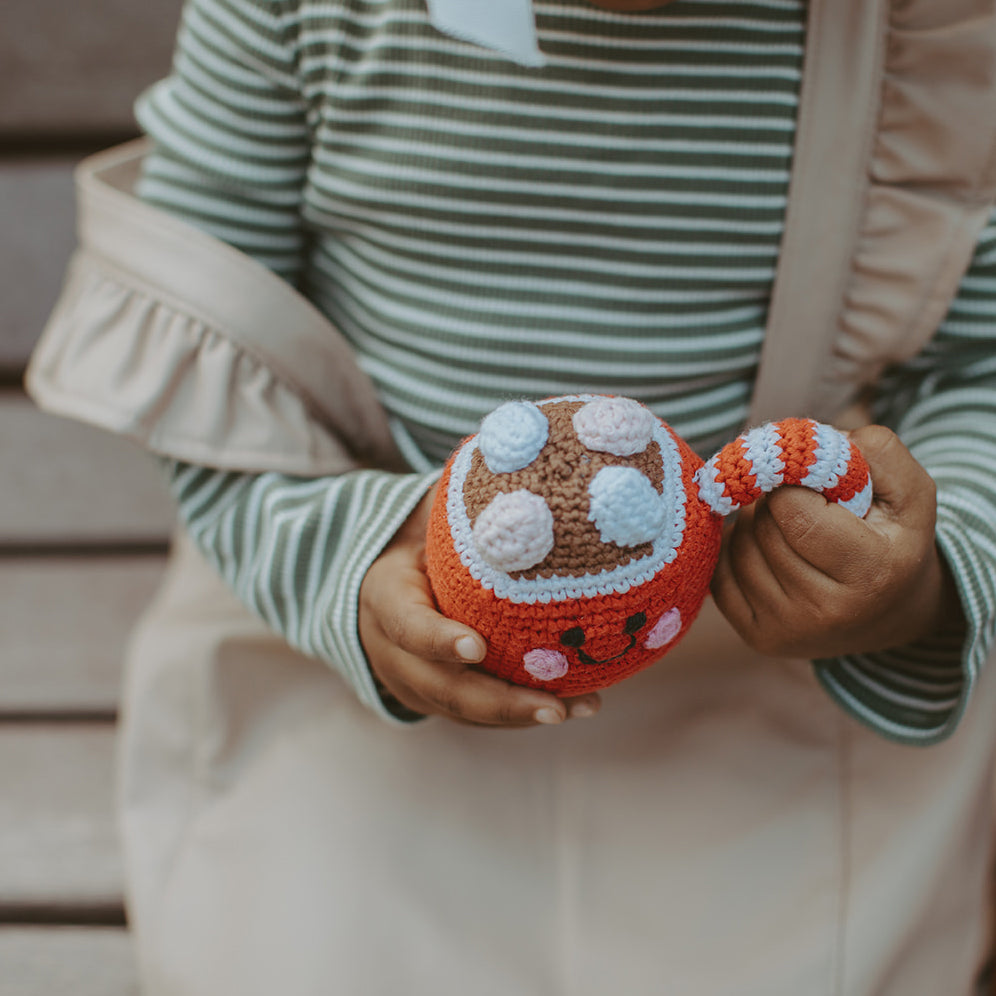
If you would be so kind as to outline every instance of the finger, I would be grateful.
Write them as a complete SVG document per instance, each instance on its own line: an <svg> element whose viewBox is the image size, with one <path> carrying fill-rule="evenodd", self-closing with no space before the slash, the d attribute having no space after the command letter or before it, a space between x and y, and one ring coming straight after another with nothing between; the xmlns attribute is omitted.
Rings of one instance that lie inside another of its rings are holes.
<svg viewBox="0 0 996 996"><path fill-rule="evenodd" d="M367 637L366 649L371 668L383 689L406 708L425 715L439 715L458 722L477 725L521 727L534 725L544 719L524 708L517 716L508 715L508 722L498 707L488 715L481 715L473 703L465 704L460 690L443 691L444 686L453 682L454 668L460 669L462 665L450 665L438 662L424 661L408 653L392 643L381 631ZM563 716L558 714L556 720L561 721Z"/></svg>
<svg viewBox="0 0 996 996"><path fill-rule="evenodd" d="M471 627L446 617L438 612L425 574L418 566L417 550L401 546L387 552L372 565L361 589L361 608L364 618L372 619L377 629L389 642L418 657L463 664L480 662L487 652L485 640Z"/></svg>
<svg viewBox="0 0 996 996"><path fill-rule="evenodd" d="M711 592L717 607L733 628L750 646L753 641L752 634L758 630L758 618L753 607L747 599L732 573L727 560L722 556L712 579Z"/></svg>
<svg viewBox="0 0 996 996"><path fill-rule="evenodd" d="M567 705L548 693L521 688L477 670L473 665L482 659L486 651L484 640L470 628L447 619L428 606L409 598L401 602L405 611L380 613L371 662L380 677L396 697L411 708L473 724L509 726L559 723L567 719Z"/></svg>
<svg viewBox="0 0 996 996"><path fill-rule="evenodd" d="M457 721L478 725L531 726L539 723L556 724L567 718L587 718L596 715L601 706L601 697L594 693L561 700L542 692L523 689L478 671L474 668L440 661L426 661L396 647L388 646L383 653L394 656L393 662L386 667L382 664L379 670L390 674L390 690L405 706L425 713L444 715ZM465 674L474 676L463 684L453 678Z"/></svg>
<svg viewBox="0 0 996 996"><path fill-rule="evenodd" d="M431 706L433 712L459 721L488 726L525 726L537 724L556 725L568 719L568 706L551 694L517 686L468 666L423 660L408 654L402 662L397 675L414 693Z"/></svg>
<svg viewBox="0 0 996 996"><path fill-rule="evenodd" d="M764 550L757 541L755 525L760 506L754 505L742 511L727 538L727 561L731 577L749 605L754 616L759 617L762 613L763 606L784 598L784 593L779 580L772 570L766 558Z"/></svg>
<svg viewBox="0 0 996 996"><path fill-rule="evenodd" d="M778 578L774 575L753 535L752 521L757 511L752 507L749 514L731 531L719 568L714 576L713 594L718 606L735 629L748 644L758 649L768 649L774 635L781 631L784 614L793 608L792 603L787 597Z"/></svg>
<svg viewBox="0 0 996 996"><path fill-rule="evenodd" d="M441 615L424 599L413 595L394 601L391 606L379 608L376 620L388 642L416 658L450 664L464 665L477 663L484 659L487 648L484 639L470 627Z"/></svg>
<svg viewBox="0 0 996 996"><path fill-rule="evenodd" d="M514 726L561 723L567 718L567 706L551 694L516 687L473 668L486 654L485 640L471 628L447 618L437 612L424 574L412 565L411 552L402 547L383 556L370 569L361 592L361 636L371 667L390 692L405 706L427 714L439 714L454 720L492 726Z"/></svg>
<svg viewBox="0 0 996 996"><path fill-rule="evenodd" d="M581 696L562 700L566 706L569 719L580 719L593 717L601 710L602 701L600 696L596 692Z"/></svg>
<svg viewBox="0 0 996 996"><path fill-rule="evenodd" d="M789 651L804 628L820 617L824 606L831 600L833 582L797 555L788 545L769 517L763 501L740 512L735 526L728 534L713 581L713 596L718 606L734 628L749 645L765 653L782 654Z"/></svg>
<svg viewBox="0 0 996 996"><path fill-rule="evenodd" d="M371 670L375 676L378 693L386 706L392 710L392 700L406 709L424 716L435 715L433 705L420 697L406 685L398 681L394 675L394 668L385 662L384 654L379 654L375 662L368 654Z"/></svg>
<svg viewBox="0 0 996 996"><path fill-rule="evenodd" d="M737 527L746 528L740 525L740 517L753 515L752 506L739 510L737 518L737 522L727 530L711 583L711 592L717 606L733 627L745 639L748 633L757 626L757 614L746 594L740 580L741 576L734 568L731 552L731 547Z"/></svg>
<svg viewBox="0 0 996 996"><path fill-rule="evenodd" d="M936 497L936 487L931 477L893 432L883 426L871 425L856 431L850 436L852 442L860 449L868 464L873 485L873 509L895 520L902 520L918 527L924 520L932 529Z"/></svg>
<svg viewBox="0 0 996 996"><path fill-rule="evenodd" d="M755 589L761 586L784 595L785 587L782 578L791 583L793 570L805 570L809 565L789 545L774 524L766 501L762 500L751 506L747 515L739 516L737 526L729 536L729 554L732 567L739 583L746 589Z"/></svg>
<svg viewBox="0 0 996 996"><path fill-rule="evenodd" d="M818 493L799 487L780 488L768 495L757 523L758 535L776 572L788 584L804 583L809 576L802 565L836 583L844 585L853 583L865 573L870 562L877 562L880 555L881 538L869 524L835 503L828 502Z"/></svg>

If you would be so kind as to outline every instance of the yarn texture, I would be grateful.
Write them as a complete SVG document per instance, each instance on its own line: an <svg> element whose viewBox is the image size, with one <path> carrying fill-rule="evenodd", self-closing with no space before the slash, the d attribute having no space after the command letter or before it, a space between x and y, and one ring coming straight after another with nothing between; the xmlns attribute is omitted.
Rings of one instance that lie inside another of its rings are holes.
<svg viewBox="0 0 996 996"><path fill-rule="evenodd" d="M515 401L499 407L482 421L481 431L462 442L446 464L431 511L426 544L427 574L441 613L475 628L489 643L481 668L512 682L569 697L608 687L653 663L679 642L693 622L705 598L719 553L723 517L782 484L805 485L863 517L871 506L872 488L865 461L842 432L808 419L791 419L751 429L705 462L665 423L632 399L595 395L570 395L537 402Z"/></svg>

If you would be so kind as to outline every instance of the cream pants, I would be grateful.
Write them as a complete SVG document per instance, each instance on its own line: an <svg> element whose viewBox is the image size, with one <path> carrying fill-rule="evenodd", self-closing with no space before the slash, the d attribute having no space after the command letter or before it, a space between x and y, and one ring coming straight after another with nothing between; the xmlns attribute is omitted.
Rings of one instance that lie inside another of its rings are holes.
<svg viewBox="0 0 996 996"><path fill-rule="evenodd" d="M186 541L180 540L165 584L135 635L129 660L122 740L121 799L130 909L146 996L769 996L968 996L987 944L996 674L983 675L969 715L953 739L933 748L891 744L849 719L820 689L807 663L757 658L739 644L710 605L684 643L657 666L605 693L602 714L558 728L493 733L436 720L408 729L393 728L361 708L329 668L292 652L240 606Z"/></svg>

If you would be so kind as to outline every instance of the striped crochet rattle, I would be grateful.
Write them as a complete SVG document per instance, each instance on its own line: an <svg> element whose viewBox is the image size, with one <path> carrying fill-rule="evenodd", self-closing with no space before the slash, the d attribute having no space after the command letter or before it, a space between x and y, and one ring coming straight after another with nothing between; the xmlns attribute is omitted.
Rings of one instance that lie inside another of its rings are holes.
<svg viewBox="0 0 996 996"><path fill-rule="evenodd" d="M514 683L572 697L615 684L659 659L684 636L702 605L718 558L723 517L782 484L805 486L864 518L871 504L872 488L866 461L840 430L806 419L788 419L749 430L704 463L669 426L635 400L613 396L571 395L534 402L509 401L483 419L478 433L462 442L445 467L430 515L426 551L428 577L441 613L474 627L489 643L483 669Z"/></svg>

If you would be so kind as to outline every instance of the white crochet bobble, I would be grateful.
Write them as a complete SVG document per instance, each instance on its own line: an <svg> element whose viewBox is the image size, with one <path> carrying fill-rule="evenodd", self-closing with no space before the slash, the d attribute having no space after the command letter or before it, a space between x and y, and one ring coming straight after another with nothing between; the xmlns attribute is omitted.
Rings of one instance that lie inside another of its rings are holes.
<svg viewBox="0 0 996 996"><path fill-rule="evenodd" d="M610 542L625 547L651 542L660 535L664 526L667 512L664 502L647 476L634 467L610 466L600 470L589 485L589 518L596 526L603 542Z"/></svg>
<svg viewBox="0 0 996 996"><path fill-rule="evenodd" d="M579 440L590 449L618 456L630 456L644 451L651 441L654 428L657 423L655 416L641 404L629 398L603 397L592 401L580 408L573 416L573 424Z"/></svg>
<svg viewBox="0 0 996 996"><path fill-rule="evenodd" d="M502 405L485 417L481 424L478 440L478 446L491 473L510 473L525 468L537 458L548 438L549 426L547 419L535 404L522 401L512 401Z"/></svg>
<svg viewBox="0 0 996 996"><path fill-rule="evenodd" d="M507 572L524 570L541 562L554 547L554 525L552 512L543 498L525 489L521 489L510 493L499 493L479 515L473 527L473 540L482 557L496 569Z"/></svg>

